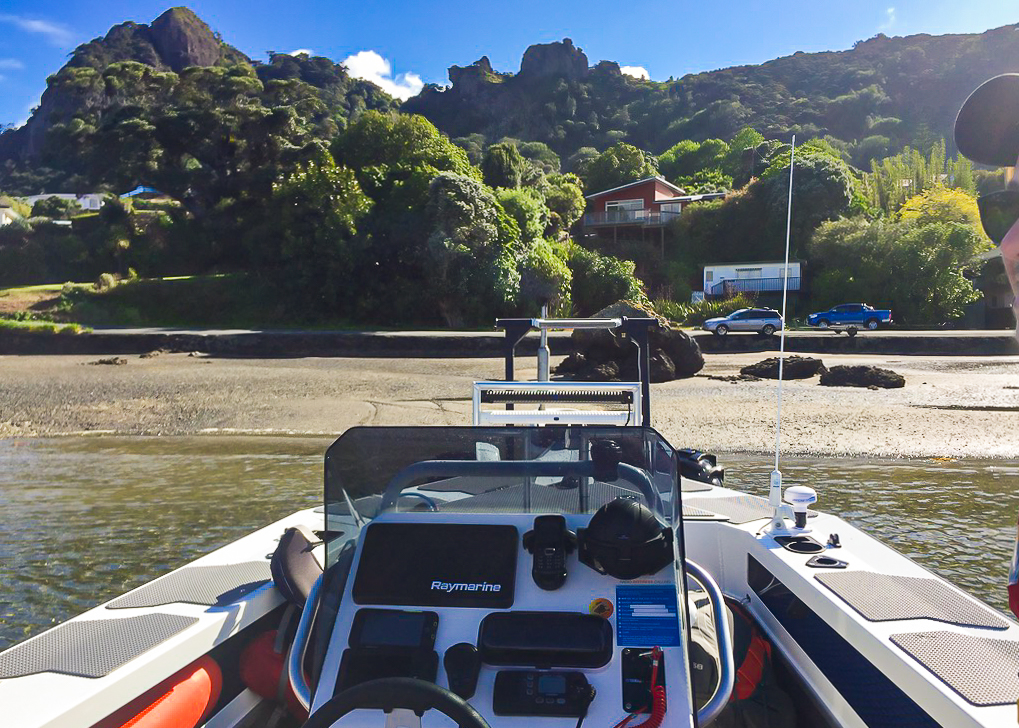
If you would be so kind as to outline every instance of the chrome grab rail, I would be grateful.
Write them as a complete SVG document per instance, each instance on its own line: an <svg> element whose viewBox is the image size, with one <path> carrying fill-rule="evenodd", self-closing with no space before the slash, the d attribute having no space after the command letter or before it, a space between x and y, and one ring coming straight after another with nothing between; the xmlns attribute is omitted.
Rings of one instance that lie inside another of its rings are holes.
<svg viewBox="0 0 1019 728"><path fill-rule="evenodd" d="M697 724L703 728L715 720L727 703L733 691L735 680L735 669L732 642L723 594L717 584L706 570L690 560L685 561L686 572L702 584L709 595L712 607L712 618L714 623L718 647L720 665L718 686L710 699L697 713Z"/></svg>
<svg viewBox="0 0 1019 728"><path fill-rule="evenodd" d="M316 579L310 591L299 621L296 633L288 655L287 668L290 685L297 699L305 709L310 711L312 692L304 676L303 665L307 646L318 607L318 596L324 577L324 573Z"/></svg>

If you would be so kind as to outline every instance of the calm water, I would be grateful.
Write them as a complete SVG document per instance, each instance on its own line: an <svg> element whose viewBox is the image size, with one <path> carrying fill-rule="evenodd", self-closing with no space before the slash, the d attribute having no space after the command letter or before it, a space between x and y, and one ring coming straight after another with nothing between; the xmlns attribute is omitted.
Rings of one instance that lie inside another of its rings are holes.
<svg viewBox="0 0 1019 728"><path fill-rule="evenodd" d="M0 649L108 599L294 511L321 502L322 457L328 439L212 437L198 438L96 438L0 441ZM1005 584L1019 506L1019 463L992 461L935 462L797 458L782 463L787 484L803 482L819 490L819 508L840 515L1000 609L1006 608ZM724 456L728 485L765 495L771 463L765 456Z"/></svg>

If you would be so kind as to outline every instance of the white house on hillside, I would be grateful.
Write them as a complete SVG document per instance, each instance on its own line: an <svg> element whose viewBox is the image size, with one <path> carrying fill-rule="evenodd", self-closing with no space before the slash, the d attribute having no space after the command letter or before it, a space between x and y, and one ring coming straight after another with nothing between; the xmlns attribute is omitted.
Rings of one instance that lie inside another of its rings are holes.
<svg viewBox="0 0 1019 728"><path fill-rule="evenodd" d="M14 210L8 207L0 207L0 227L10 224L20 217Z"/></svg>
<svg viewBox="0 0 1019 728"><path fill-rule="evenodd" d="M703 295L708 298L719 297L744 292L753 293L780 292L783 287L783 261L776 262L754 262L705 265L703 275ZM790 261L788 273L788 291L799 291L801 283L801 261Z"/></svg>
<svg viewBox="0 0 1019 728"><path fill-rule="evenodd" d="M21 198L27 205L33 206L38 201L51 198L58 198L77 202L82 209L86 211L97 211L105 204L105 200L107 196L105 193L89 193L81 195L77 195L72 193L43 193L45 194L34 195Z"/></svg>

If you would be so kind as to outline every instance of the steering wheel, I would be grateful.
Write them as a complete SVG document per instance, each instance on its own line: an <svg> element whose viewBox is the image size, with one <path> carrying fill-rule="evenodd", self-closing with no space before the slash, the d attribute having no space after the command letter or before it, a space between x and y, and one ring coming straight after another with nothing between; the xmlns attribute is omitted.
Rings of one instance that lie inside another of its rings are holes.
<svg viewBox="0 0 1019 728"><path fill-rule="evenodd" d="M412 725L419 727L421 715L428 710L435 709L451 719L461 728L490 728L488 723L471 705L454 693L433 683L414 678L395 677L375 679L351 687L332 698L311 715L302 728L328 728L351 711L359 709L381 709L387 713L386 727ZM397 710L404 715L396 715Z"/></svg>

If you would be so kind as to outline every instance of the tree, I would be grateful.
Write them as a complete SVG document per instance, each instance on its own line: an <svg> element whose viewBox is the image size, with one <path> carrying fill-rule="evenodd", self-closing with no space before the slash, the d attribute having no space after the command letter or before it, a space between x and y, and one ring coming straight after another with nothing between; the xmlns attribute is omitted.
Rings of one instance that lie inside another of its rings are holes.
<svg viewBox="0 0 1019 728"><path fill-rule="evenodd" d="M524 159L514 144L506 142L491 145L486 151L482 164L482 173L485 184L491 187L506 188L519 188L527 165Z"/></svg>
<svg viewBox="0 0 1019 728"><path fill-rule="evenodd" d="M550 228L549 233L554 237L568 232L572 227L582 216L586 207L586 201L583 194L582 182L577 175L570 173L558 175L552 175L546 178L547 186L545 201L550 212L549 217Z"/></svg>
<svg viewBox="0 0 1019 728"><path fill-rule="evenodd" d="M566 166L567 170L577 175L582 179L586 178L591 164L599 155L598 151L595 147L586 146L580 148L567 159Z"/></svg>
<svg viewBox="0 0 1019 728"><path fill-rule="evenodd" d="M729 145L718 139L710 139L703 142L684 140L676 144L660 156L659 161L660 170L665 177L673 181L679 178L697 179L703 174L718 174L722 173L724 163L730 151Z"/></svg>
<svg viewBox="0 0 1019 728"><path fill-rule="evenodd" d="M896 319L912 324L937 324L962 316L964 305L980 297L963 273L975 254L992 247L972 225L953 222L927 221L918 216L895 222L848 219L825 223L818 229L809 246L809 260L815 271L813 286L814 296L821 306L852 300L863 300L878 306L891 308Z"/></svg>
<svg viewBox="0 0 1019 728"><path fill-rule="evenodd" d="M60 198L61 197L49 197L39 200L33 205L31 215L34 217L47 217L53 219L68 219L75 214L81 212L81 208L76 200Z"/></svg>
<svg viewBox="0 0 1019 728"><path fill-rule="evenodd" d="M607 149L591 162L588 168L586 183L586 190L590 193L609 189L659 174L657 160L653 155L624 142L620 142Z"/></svg>
<svg viewBox="0 0 1019 728"><path fill-rule="evenodd" d="M431 232L428 238L428 266L425 272L441 314L449 327L460 327L467 323L478 323L515 300L519 291L520 277L512 251L520 245L519 240L507 239L514 226L500 224L500 208L491 190L476 180L452 173L441 173L432 180L429 190L428 215Z"/></svg>
<svg viewBox="0 0 1019 728"><path fill-rule="evenodd" d="M521 278L519 303L526 315L541 315L541 305L549 305L549 315L567 315L571 307L571 291L572 273L569 267L557 254L553 246L545 240L537 240L525 252L520 263Z"/></svg>
<svg viewBox="0 0 1019 728"><path fill-rule="evenodd" d="M545 199L540 193L532 189L497 189L495 193L496 198L504 210L514 219L520 231L521 242L525 248L530 244L542 237L548 224L549 211L545 204Z"/></svg>
<svg viewBox="0 0 1019 728"><path fill-rule="evenodd" d="M628 300L640 303L647 303L647 298L640 280L635 276L635 264L631 261L626 261L575 245L570 251L567 262L572 274L571 295L575 313L579 316L590 316L607 306L620 300Z"/></svg>
<svg viewBox="0 0 1019 728"><path fill-rule="evenodd" d="M335 315L345 311L351 304L351 292L358 290L352 277L357 261L353 246L359 220L370 210L371 202L363 193L352 170L336 165L326 153L286 177L273 188L272 208L275 212L274 224L262 233L261 261L279 271L283 287L297 301L318 313Z"/></svg>
<svg viewBox="0 0 1019 728"><path fill-rule="evenodd" d="M982 229L979 210L976 199L962 190L935 186L907 200L900 209L898 215L899 219L905 221L915 221L921 225L938 222L963 224L971 227L979 233L982 233Z"/></svg>

